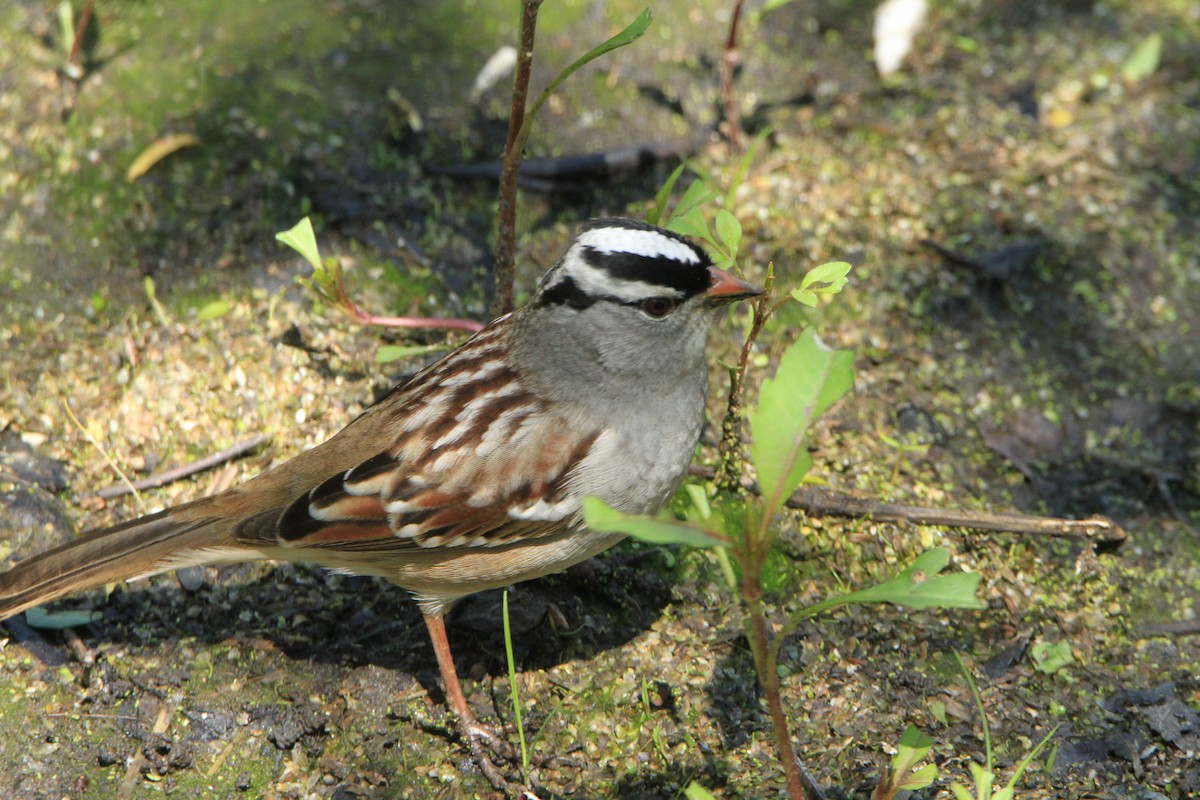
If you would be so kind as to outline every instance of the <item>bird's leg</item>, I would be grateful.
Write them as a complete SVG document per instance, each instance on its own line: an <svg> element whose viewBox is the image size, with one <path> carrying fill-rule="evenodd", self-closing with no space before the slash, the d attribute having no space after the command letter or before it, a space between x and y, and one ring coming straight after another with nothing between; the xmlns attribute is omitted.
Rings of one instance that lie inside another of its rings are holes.
<svg viewBox="0 0 1200 800"><path fill-rule="evenodd" d="M423 614L433 646L449 703L457 718L460 733L468 743L471 752L484 775L497 790L507 790L508 784L480 745L481 740L486 740L492 750L508 759L513 756L512 749L504 739L487 727L479 723L469 708L457 674L450 648L443 617Z"/></svg>

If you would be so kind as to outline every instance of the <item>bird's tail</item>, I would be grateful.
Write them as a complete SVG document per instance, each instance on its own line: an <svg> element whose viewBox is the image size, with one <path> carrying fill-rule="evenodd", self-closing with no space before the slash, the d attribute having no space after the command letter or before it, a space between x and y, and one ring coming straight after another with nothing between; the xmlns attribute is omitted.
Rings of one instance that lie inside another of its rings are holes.
<svg viewBox="0 0 1200 800"><path fill-rule="evenodd" d="M253 551L242 551L240 558L235 557L238 549L226 533L230 521L219 515L203 513L208 505L202 501L93 531L45 552L21 561L0 576L0 620L69 593L176 568L219 560L248 560L256 557Z"/></svg>

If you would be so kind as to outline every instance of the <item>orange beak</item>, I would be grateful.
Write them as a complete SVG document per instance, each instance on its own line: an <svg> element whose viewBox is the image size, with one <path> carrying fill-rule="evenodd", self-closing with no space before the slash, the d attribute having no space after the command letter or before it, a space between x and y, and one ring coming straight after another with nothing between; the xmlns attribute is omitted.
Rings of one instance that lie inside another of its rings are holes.
<svg viewBox="0 0 1200 800"><path fill-rule="evenodd" d="M712 304L723 304L737 301L762 294L762 288L741 279L731 273L716 267L710 267L709 272L712 282L710 288L704 293Z"/></svg>

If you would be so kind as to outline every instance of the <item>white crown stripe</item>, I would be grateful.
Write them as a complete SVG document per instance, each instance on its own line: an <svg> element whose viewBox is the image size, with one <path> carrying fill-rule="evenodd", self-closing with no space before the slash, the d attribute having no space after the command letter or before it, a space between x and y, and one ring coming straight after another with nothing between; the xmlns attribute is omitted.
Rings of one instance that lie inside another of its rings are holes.
<svg viewBox="0 0 1200 800"><path fill-rule="evenodd" d="M592 248L599 252L607 254L626 254L654 258L667 258L686 264L696 264L700 262L700 258L694 250L686 244L656 231L614 227L603 227L583 232L577 239L578 244Z"/></svg>

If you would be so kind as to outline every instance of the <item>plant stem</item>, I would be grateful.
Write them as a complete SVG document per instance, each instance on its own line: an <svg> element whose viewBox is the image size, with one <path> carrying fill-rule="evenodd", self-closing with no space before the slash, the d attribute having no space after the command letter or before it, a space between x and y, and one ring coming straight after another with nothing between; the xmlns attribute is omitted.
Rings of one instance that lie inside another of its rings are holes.
<svg viewBox="0 0 1200 800"><path fill-rule="evenodd" d="M473 320L452 318L402 317L376 315L363 309L352 300L345 288L343 277L340 269L335 272L336 279L335 302L349 317L362 324L401 327L459 330L467 331L472 333L477 332L485 326Z"/></svg>
<svg viewBox="0 0 1200 800"><path fill-rule="evenodd" d="M756 558L755 569L744 564L743 596L748 616L748 634L775 734L777 751L784 770L789 798L793 800L808 800L809 796L802 778L783 708L775 652L769 639L761 595L761 574L760 563Z"/></svg>
<svg viewBox="0 0 1200 800"><path fill-rule="evenodd" d="M78 68L79 56L81 51L84 38L93 13L94 0L87 0L76 28L74 38L67 61L68 65Z"/></svg>
<svg viewBox="0 0 1200 800"><path fill-rule="evenodd" d="M524 122L534 45L537 16L542 0L522 0L522 21L508 132L501 173L498 200L498 229L494 252L494 270L495 294L492 306L492 317L512 312L514 301L515 247L517 200L517 182L523 146L518 136Z"/></svg>
<svg viewBox="0 0 1200 800"><path fill-rule="evenodd" d="M714 480L718 491L724 494L736 496L743 492L742 482L743 468L741 425L743 417L742 410L744 398L745 378L752 349L766 321L773 309L770 303L774 276L769 272L764 284L764 292L755 303L752 323L741 349L736 367L730 370L730 387L718 450L717 465Z"/></svg>
<svg viewBox="0 0 1200 800"><path fill-rule="evenodd" d="M743 137L740 122L740 117L734 92L733 81L734 68L740 58L738 43L738 32L740 19L745 0L735 0L734 6L721 66L722 90L726 107L727 135L731 145L740 150L743 146Z"/></svg>

